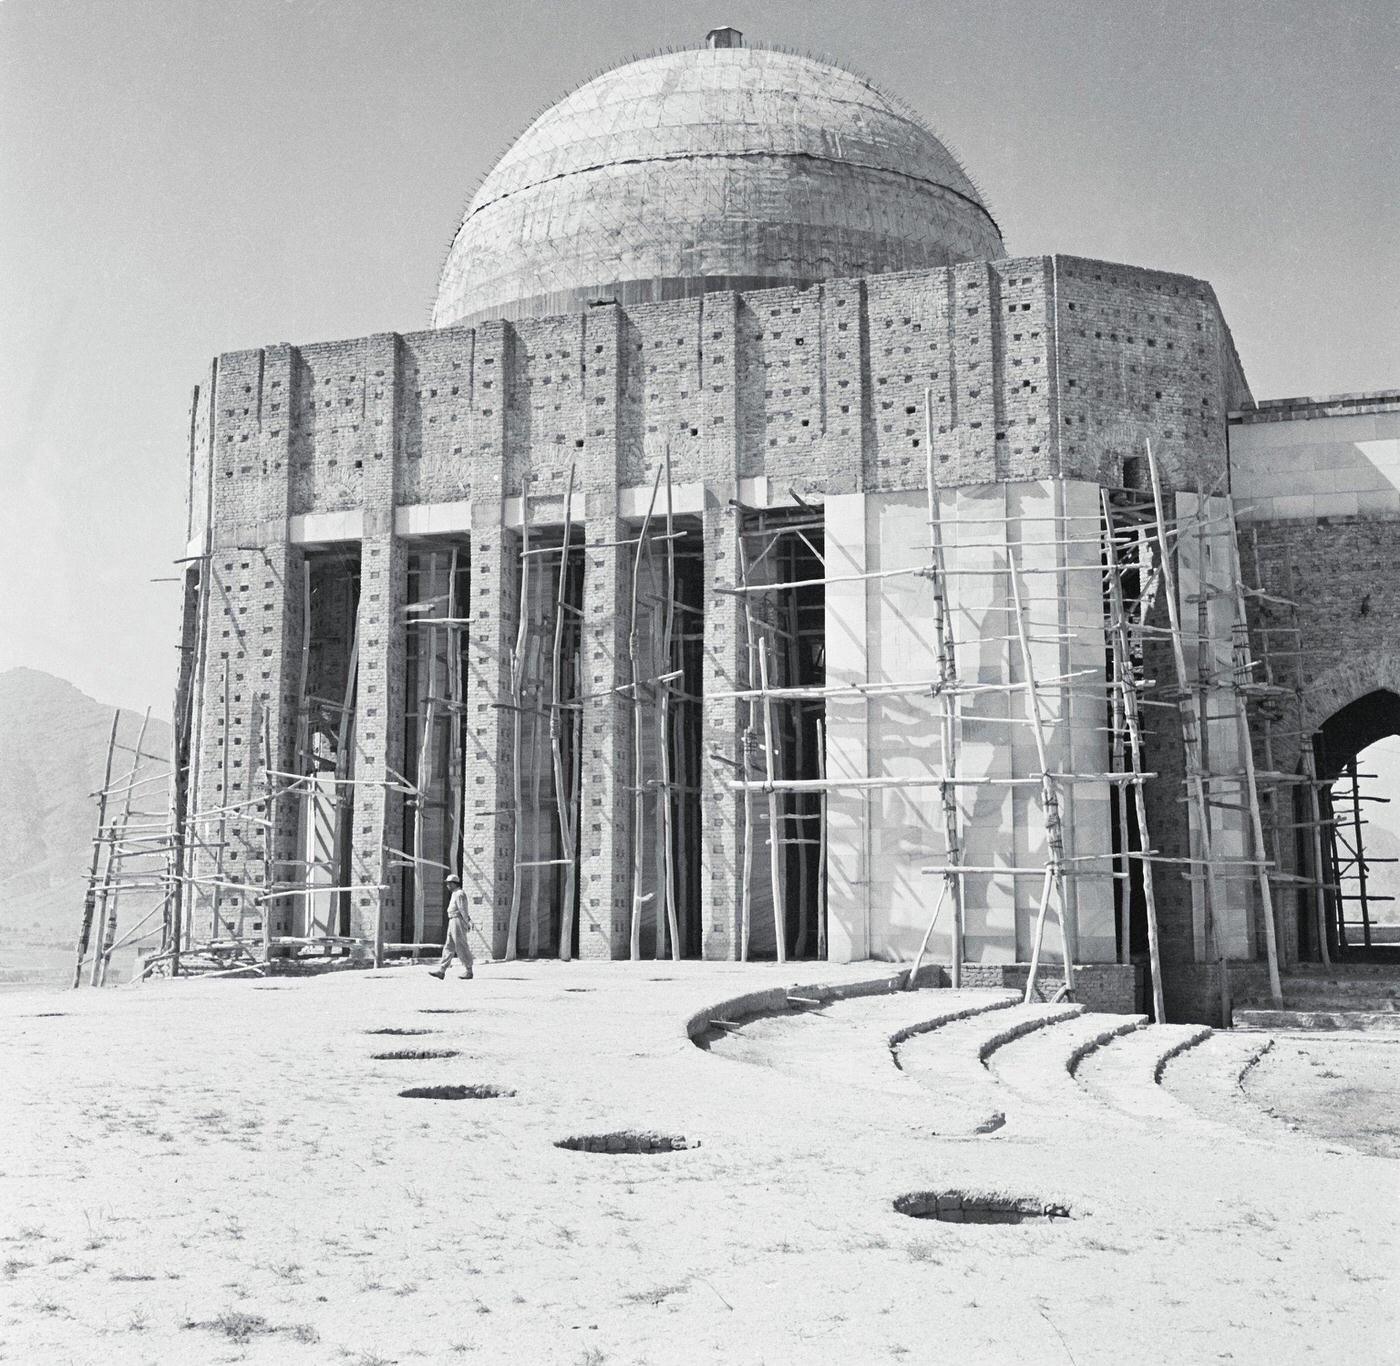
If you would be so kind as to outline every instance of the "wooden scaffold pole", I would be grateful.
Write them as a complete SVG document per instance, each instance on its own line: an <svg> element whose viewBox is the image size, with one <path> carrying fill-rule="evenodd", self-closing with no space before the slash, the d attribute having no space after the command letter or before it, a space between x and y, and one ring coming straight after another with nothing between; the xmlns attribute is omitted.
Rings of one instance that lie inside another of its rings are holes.
<svg viewBox="0 0 1400 1366"><path fill-rule="evenodd" d="M424 943L426 930L425 821L431 800L435 749L434 744L438 638L430 629L422 630L415 643L420 664L416 676L420 700L424 698L422 711L418 715L420 734L415 776L413 839L413 869L414 915L413 942ZM439 560L438 552L432 550L427 557L430 593L435 590ZM427 626L430 618L420 624Z"/></svg>
<svg viewBox="0 0 1400 1366"><path fill-rule="evenodd" d="M1169 634L1177 685L1177 701L1185 757L1188 794L1198 822L1197 862L1201 869L1205 917L1216 957L1222 1023L1228 1028L1232 1017L1230 982L1224 937L1219 924L1220 897L1214 857L1209 798L1206 791L1202 727L1203 708L1196 707L1196 692L1191 680L1186 661L1175 566L1167 529L1167 520L1159 470L1149 441L1145 445L1152 490L1162 578L1169 618ZM1198 650L1204 652L1208 643L1198 639Z"/></svg>
<svg viewBox="0 0 1400 1366"><path fill-rule="evenodd" d="M1244 794L1250 817L1254 856L1258 863L1258 885L1264 929L1271 997L1274 1009L1283 1010L1283 997L1280 976L1276 925L1268 859L1270 852L1266 844L1258 795L1258 785L1245 697L1239 688L1252 680L1246 598L1233 499L1228 493L1224 497L1229 529L1231 557L1227 569L1231 576L1236 619L1235 637L1241 657L1236 662L1234 705L1241 756L1244 768Z"/></svg>
<svg viewBox="0 0 1400 1366"><path fill-rule="evenodd" d="M1313 888L1313 914L1320 959L1324 967L1330 970L1331 960L1327 929L1327 901L1326 894L1327 876L1323 849L1321 804L1319 794L1319 782L1311 737L1303 736L1301 766L1306 781L1305 786L1312 850Z"/></svg>
<svg viewBox="0 0 1400 1366"><path fill-rule="evenodd" d="M1035 744L1039 771L1041 804L1047 844L1047 857L1037 914L1032 952L1024 998L1027 1005L1033 1000L1050 900L1053 892L1058 902L1064 979L1063 995L1071 999L1074 988L1074 956L1065 886L1063 832L1059 795L1055 778L1050 769L1039 692L1025 619L1017 552L1008 540L1006 552L1017 638L1024 676L1024 688L1028 712L1033 719L1032 734Z"/></svg>
<svg viewBox="0 0 1400 1366"><path fill-rule="evenodd" d="M740 961L748 961L752 934L752 897L754 829L754 800L752 791L747 784L750 774L750 757L755 731L755 701L751 698L745 698L745 723L739 747L740 770L746 783L742 792L742 845L740 871L741 932L740 937ZM757 644L750 596L748 592L748 556L743 535L736 536L739 586L746 590L740 597L744 613L745 645L745 682L751 690L755 677ZM742 528L742 512L736 509L735 514Z"/></svg>
<svg viewBox="0 0 1400 1366"><path fill-rule="evenodd" d="M664 895L665 918L669 931L671 955L674 961L681 958L677 905L672 818L673 787L671 765L673 643L676 581L672 472L669 443L663 449L666 495L665 522L666 587L659 659L661 669L659 702L660 824L663 855L661 873Z"/></svg>
<svg viewBox="0 0 1400 1366"><path fill-rule="evenodd" d="M447 655L447 679L449 715L449 752L446 779L446 796L450 813L450 831L447 861L450 872L461 874L463 801L463 759L461 649L457 630L449 628L446 635ZM450 556L447 618L455 623L457 617L457 586L459 571L459 548L454 545Z"/></svg>
<svg viewBox="0 0 1400 1366"><path fill-rule="evenodd" d="M261 709L261 739L264 793L263 852L265 893L262 908L262 960L264 964L270 964L272 945L272 922L277 909L274 897L277 881L274 860L275 850L276 800L271 769L272 759L270 731L270 708L265 700Z"/></svg>
<svg viewBox="0 0 1400 1366"><path fill-rule="evenodd" d="M645 806L644 797L645 759L642 741L643 731L642 680L639 653L638 609L639 579L643 554L651 555L648 534L664 469L659 463L655 473L649 501L634 554L630 588L628 650L631 683L633 763L632 806L632 885L629 957L635 961L641 959L641 932L642 910L646 897L643 891L644 868ZM656 918L658 936L660 932L659 907Z"/></svg>
<svg viewBox="0 0 1400 1366"><path fill-rule="evenodd" d="M1135 780L1132 784L1140 851L1152 990L1154 1023L1166 1023L1159 929L1143 779L1142 742L1138 693L1131 638L1129 633L1111 501L1106 488L1101 493L1110 612L1110 642L1114 665L1117 700L1125 730L1126 756ZM1128 861L1128 844L1125 829L1122 840L1125 873ZM1131 881L1125 878L1122 889L1125 901L1130 897ZM1126 811L1126 795L1120 788L1118 803L1120 810ZM1124 921L1125 940L1129 925Z"/></svg>
<svg viewBox="0 0 1400 1366"><path fill-rule="evenodd" d="M145 711L134 750L132 768L126 778L121 815L113 825L112 835L99 903L105 914L101 951L94 956L89 984L96 986L105 984L116 934L118 908L120 896L120 877L124 859L123 845L130 819L135 779L142 763L144 739L149 725L150 707Z"/></svg>
<svg viewBox="0 0 1400 1366"><path fill-rule="evenodd" d="M560 959L567 961L571 955L577 871L576 850L577 809L573 799L574 787L572 771L579 761L576 751L571 764L565 752L564 721L568 718L562 696L564 627L567 608L569 563L573 524L572 502L577 466L570 462L564 501L564 523L555 596L555 617L552 648L549 720L549 730L556 808L564 873L557 954ZM570 740L574 728L570 725Z"/></svg>
<svg viewBox="0 0 1400 1366"><path fill-rule="evenodd" d="M82 971L89 945L96 906L98 874L105 836L108 798L116 739L121 713L120 707L114 711L105 763L103 782L98 794L98 822L93 844L92 857L76 950L76 959L72 987L77 988L81 982Z"/></svg>
<svg viewBox="0 0 1400 1366"><path fill-rule="evenodd" d="M760 642L759 661L760 685L763 693L761 707L767 804L770 890L772 898L776 956L779 963L786 962L786 923L782 867L779 794L775 782L777 776L774 737L773 703L769 692L768 643L766 638Z"/></svg>
<svg viewBox="0 0 1400 1366"><path fill-rule="evenodd" d="M524 823L523 800L523 757L524 684L526 649L529 639L529 557L530 517L528 471L522 481L521 505L522 517L519 562L519 596L517 632L511 664L512 744L512 778L513 800L512 841L513 846L511 896L504 961L517 959L517 937L521 906Z"/></svg>
<svg viewBox="0 0 1400 1366"><path fill-rule="evenodd" d="M906 984L912 989L917 983L917 976L945 901L952 896L953 916L950 955L950 982L953 989L961 988L964 951L964 877L957 869L962 857L956 790L958 743L957 666L949 605L939 500L936 483L933 437L932 390L924 389L924 440L926 451L926 493L930 548L928 575L934 595L936 653L938 669L936 689L939 706L943 777L938 789L943 818L946 870L942 875L942 886Z"/></svg>

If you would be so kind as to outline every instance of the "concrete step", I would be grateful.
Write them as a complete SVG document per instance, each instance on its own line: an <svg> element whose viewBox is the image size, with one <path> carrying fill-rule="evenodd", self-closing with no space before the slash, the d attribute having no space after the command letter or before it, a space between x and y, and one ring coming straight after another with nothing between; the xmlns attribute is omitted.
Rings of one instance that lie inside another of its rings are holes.
<svg viewBox="0 0 1400 1366"><path fill-rule="evenodd" d="M892 1038L938 1028L953 1020L990 1012L998 1013L1016 999L1012 991L921 989L916 991L834 1000L813 1008L803 1008L800 991L789 995L789 1008L746 1015L731 1003L712 1012L725 1021L704 1032L700 1040L715 1057L765 1066L807 1078L819 1085L850 1085L904 1095L911 1084L892 1064Z"/></svg>
<svg viewBox="0 0 1400 1366"><path fill-rule="evenodd" d="M1267 1010L1280 1009L1299 1012L1322 1012L1400 1014L1400 999L1369 993L1299 993L1284 991L1282 1007L1276 1007L1268 994L1250 993L1238 997L1235 1003L1236 1009Z"/></svg>
<svg viewBox="0 0 1400 1366"><path fill-rule="evenodd" d="M1119 1036L1139 1030L1147 1023L1146 1016L1087 1012L1007 1042L990 1054L987 1063L997 1080L1023 1097L1043 1103L1060 1105L1084 1099L1084 1094L1075 1082L1074 1073L1082 1059Z"/></svg>
<svg viewBox="0 0 1400 1366"><path fill-rule="evenodd" d="M1083 1005L1037 1003L1029 1005L1018 1004L953 1022L892 1043L896 1063L906 1075L930 1093L938 1108L932 1118L935 1133L966 1133L984 1131L988 1123L1001 1117L1001 1093L985 1061L1012 1041L1074 1019L1085 1013Z"/></svg>
<svg viewBox="0 0 1400 1366"><path fill-rule="evenodd" d="M985 1076L987 1059L998 1049L1023 1036L1085 1014L1083 1005L1034 1003L1029 1005L1016 1005L970 1018L952 1021L936 1029L918 1033L894 1043L895 1061L902 1070L922 1083L936 1089L946 1080Z"/></svg>
<svg viewBox="0 0 1400 1366"><path fill-rule="evenodd" d="M1274 1043L1268 1035L1233 1031L1216 1031L1201 1042L1169 1059L1161 1073L1161 1082L1166 1092L1207 1119L1235 1130L1252 1140L1267 1142L1289 1130L1248 1099L1241 1088L1241 1079Z"/></svg>
<svg viewBox="0 0 1400 1366"><path fill-rule="evenodd" d="M1365 988L1383 990L1400 988L1400 971L1389 968L1382 970L1364 972L1335 968L1329 971L1308 973L1285 972L1282 979L1305 989L1316 986Z"/></svg>
<svg viewBox="0 0 1400 1366"><path fill-rule="evenodd" d="M1306 973L1291 971L1282 980L1283 1010L1291 1012L1314 1013L1373 1013L1400 1012L1400 974L1388 968L1370 972L1341 968ZM1271 996L1262 984L1252 984L1238 996L1237 1010L1270 1011L1275 1009Z"/></svg>
<svg viewBox="0 0 1400 1366"><path fill-rule="evenodd" d="M1301 1031L1400 1032L1400 1009L1305 1008L1276 1010L1271 1007L1246 1007L1233 1010L1233 1022L1236 1030L1257 1031Z"/></svg>
<svg viewBox="0 0 1400 1366"><path fill-rule="evenodd" d="M1353 994L1365 994L1379 996L1392 996L1400 994L1400 977L1371 976L1361 977L1326 977L1318 976L1296 977L1288 975L1280 979L1284 992L1305 995L1324 993Z"/></svg>
<svg viewBox="0 0 1400 1366"><path fill-rule="evenodd" d="M1196 1025L1150 1025L1118 1036L1085 1056L1075 1070L1075 1080L1091 1094L1119 1112L1144 1121L1181 1121L1185 1107L1160 1086L1160 1077L1171 1059L1209 1038L1214 1031L1208 1027Z"/></svg>

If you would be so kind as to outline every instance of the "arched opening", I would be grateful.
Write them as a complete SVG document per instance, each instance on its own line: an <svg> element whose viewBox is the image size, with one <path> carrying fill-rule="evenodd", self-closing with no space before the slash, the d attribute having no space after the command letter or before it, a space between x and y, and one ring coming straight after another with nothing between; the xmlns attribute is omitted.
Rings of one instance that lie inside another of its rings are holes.
<svg viewBox="0 0 1400 1366"><path fill-rule="evenodd" d="M1357 961L1381 961L1400 956L1400 694L1379 688L1344 706L1324 723L1313 742L1319 787L1317 817L1320 821L1320 848L1325 896L1323 922L1331 955ZM1302 833L1310 834L1306 810L1300 823Z"/></svg>

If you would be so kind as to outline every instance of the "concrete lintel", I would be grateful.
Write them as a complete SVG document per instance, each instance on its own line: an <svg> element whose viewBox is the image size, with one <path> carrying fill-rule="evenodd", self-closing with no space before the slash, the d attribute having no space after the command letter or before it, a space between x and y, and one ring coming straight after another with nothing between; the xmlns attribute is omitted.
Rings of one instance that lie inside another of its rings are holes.
<svg viewBox="0 0 1400 1366"><path fill-rule="evenodd" d="M702 515L704 508L704 485L698 482L672 484L672 515ZM639 521L645 518L652 496L651 485L620 488L618 498L619 515L623 520ZM653 516L665 517L667 492L663 481L657 490Z"/></svg>
<svg viewBox="0 0 1400 1366"><path fill-rule="evenodd" d="M533 528L556 525L562 526L565 520L564 495L560 493L532 498L530 505L529 525ZM513 530L518 530L524 525L523 500L518 496L503 498L501 512L501 525ZM586 493L576 486L570 501L570 520L577 524L587 520Z"/></svg>
<svg viewBox="0 0 1400 1366"><path fill-rule="evenodd" d="M470 499L451 502L409 505L396 508L394 526L397 534L407 536L422 536L470 533L472 504Z"/></svg>
<svg viewBox="0 0 1400 1366"><path fill-rule="evenodd" d="M341 511L301 514L292 516L289 520L289 541L299 545L362 540L364 533L364 509L355 508Z"/></svg>
<svg viewBox="0 0 1400 1366"><path fill-rule="evenodd" d="M641 521L652 502L651 485L619 488L617 494L618 517L625 521ZM699 481L672 485L672 515L702 515L704 508L704 485ZM564 502L562 493L530 500L530 527L562 526L564 519ZM517 496L503 500L502 525L517 531L523 524L522 499ZM575 489L572 500L572 520L576 523L586 522L589 516L585 492ZM664 516L666 511L666 493L664 487L658 490L652 516Z"/></svg>
<svg viewBox="0 0 1400 1366"><path fill-rule="evenodd" d="M738 482L737 500L746 507L764 509L791 509L799 506L793 496L792 483L797 485L797 493L808 503L822 505L827 501L828 493L795 480L784 480L776 486L768 475L753 477L741 478Z"/></svg>

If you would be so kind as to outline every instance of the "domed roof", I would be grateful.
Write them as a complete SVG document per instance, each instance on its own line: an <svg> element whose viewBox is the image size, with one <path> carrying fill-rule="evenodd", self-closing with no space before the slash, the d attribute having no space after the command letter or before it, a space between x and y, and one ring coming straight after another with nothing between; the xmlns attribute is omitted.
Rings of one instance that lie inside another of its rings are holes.
<svg viewBox="0 0 1400 1366"><path fill-rule="evenodd" d="M820 61L779 51L723 46L673 52L620 66L585 84L537 118L486 176L472 199L445 263L433 315L434 327L578 311L601 297L633 302L951 264L1006 255L997 226L955 158L917 118L859 76Z"/></svg>

